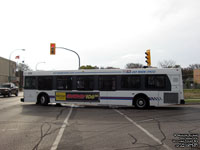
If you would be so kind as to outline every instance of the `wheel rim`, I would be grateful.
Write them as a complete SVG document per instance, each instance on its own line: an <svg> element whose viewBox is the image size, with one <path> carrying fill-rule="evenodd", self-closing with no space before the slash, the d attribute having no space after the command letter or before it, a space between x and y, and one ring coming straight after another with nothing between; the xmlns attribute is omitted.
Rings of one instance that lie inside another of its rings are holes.
<svg viewBox="0 0 200 150"><path fill-rule="evenodd" d="M40 100L41 104L44 104L46 100L44 96L41 96Z"/></svg>
<svg viewBox="0 0 200 150"><path fill-rule="evenodd" d="M145 107L146 103L146 101L142 98L141 98L137 100L137 105L140 109L141 108Z"/></svg>
<svg viewBox="0 0 200 150"><path fill-rule="evenodd" d="M142 100L141 100L138 102L140 106L143 106L144 105L144 101Z"/></svg>

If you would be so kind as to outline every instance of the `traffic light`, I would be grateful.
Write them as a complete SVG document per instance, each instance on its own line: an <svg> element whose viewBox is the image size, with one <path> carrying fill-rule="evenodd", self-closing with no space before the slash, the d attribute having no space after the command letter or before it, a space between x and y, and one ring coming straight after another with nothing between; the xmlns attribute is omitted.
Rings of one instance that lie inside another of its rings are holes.
<svg viewBox="0 0 200 150"><path fill-rule="evenodd" d="M51 55L55 55L55 54L56 50L55 52L56 46L56 44L55 43L51 43L50 46L50 53Z"/></svg>
<svg viewBox="0 0 200 150"><path fill-rule="evenodd" d="M150 49L148 49L147 51L146 49L145 55L146 53L145 59L146 57L146 61L145 61L147 64L147 66L151 66L151 60Z"/></svg>

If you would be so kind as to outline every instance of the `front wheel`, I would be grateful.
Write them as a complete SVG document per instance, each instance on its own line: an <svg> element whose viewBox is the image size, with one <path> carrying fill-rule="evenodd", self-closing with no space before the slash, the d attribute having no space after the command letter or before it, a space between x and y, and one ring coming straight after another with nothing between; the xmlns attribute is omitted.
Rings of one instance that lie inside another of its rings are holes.
<svg viewBox="0 0 200 150"><path fill-rule="evenodd" d="M44 94L40 95L39 99L39 103L42 105L48 105L49 101L49 99L48 95Z"/></svg>
<svg viewBox="0 0 200 150"><path fill-rule="evenodd" d="M9 92L8 95L8 97L11 97L11 92Z"/></svg>
<svg viewBox="0 0 200 150"><path fill-rule="evenodd" d="M149 103L148 100L143 97L138 97L135 102L135 107L141 109L148 108L149 107Z"/></svg>

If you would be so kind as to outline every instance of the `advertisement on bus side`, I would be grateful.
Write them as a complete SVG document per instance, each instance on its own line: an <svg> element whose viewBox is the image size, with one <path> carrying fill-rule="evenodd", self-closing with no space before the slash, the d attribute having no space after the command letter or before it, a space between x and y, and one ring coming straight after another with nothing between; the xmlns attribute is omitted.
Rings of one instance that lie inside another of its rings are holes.
<svg viewBox="0 0 200 150"><path fill-rule="evenodd" d="M99 92L56 92L56 101L66 101L81 102L100 102L99 98L100 96Z"/></svg>

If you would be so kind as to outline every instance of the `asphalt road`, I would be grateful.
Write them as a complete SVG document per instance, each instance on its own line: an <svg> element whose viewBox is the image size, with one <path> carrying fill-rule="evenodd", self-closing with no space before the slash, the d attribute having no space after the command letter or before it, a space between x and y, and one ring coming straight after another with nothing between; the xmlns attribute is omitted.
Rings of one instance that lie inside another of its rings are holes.
<svg viewBox="0 0 200 150"><path fill-rule="evenodd" d="M166 107L154 107L147 110L139 110L132 107L121 107L99 106L92 106L64 105L59 107L55 105L43 106L39 106L32 103L21 103L20 100L22 93L17 97L14 96L7 98L0 97L0 149L5 150L52 150L56 149L61 150L125 150L133 149L140 150L178 149L176 150L191 149L191 145L200 150L200 147L195 147L198 143L200 131L200 105L174 105ZM175 148L178 146L184 146L184 148Z"/></svg>

